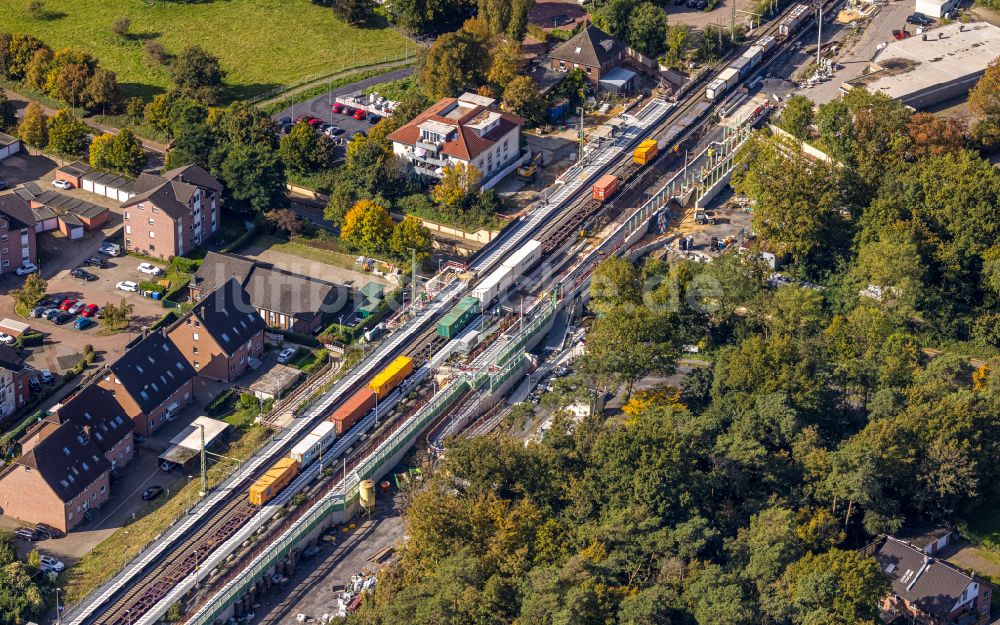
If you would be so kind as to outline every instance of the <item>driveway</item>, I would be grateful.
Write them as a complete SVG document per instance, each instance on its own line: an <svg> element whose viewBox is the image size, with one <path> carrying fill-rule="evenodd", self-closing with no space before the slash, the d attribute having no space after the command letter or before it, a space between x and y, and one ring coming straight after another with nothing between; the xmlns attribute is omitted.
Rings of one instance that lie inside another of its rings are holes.
<svg viewBox="0 0 1000 625"><path fill-rule="evenodd" d="M411 66L339 87L305 102L295 104L272 117L276 120L282 117L296 118L302 115L309 115L322 119L343 129L345 133L338 136L348 138L356 131L360 130L367 133L372 125L364 121L358 121L349 116L331 113L331 106L336 97L345 96L378 84L408 77L414 72Z"/></svg>

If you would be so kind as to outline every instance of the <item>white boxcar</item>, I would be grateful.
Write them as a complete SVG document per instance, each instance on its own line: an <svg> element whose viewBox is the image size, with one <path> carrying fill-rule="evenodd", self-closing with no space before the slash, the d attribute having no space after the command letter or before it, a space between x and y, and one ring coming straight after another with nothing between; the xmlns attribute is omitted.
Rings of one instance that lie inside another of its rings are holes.
<svg viewBox="0 0 1000 625"><path fill-rule="evenodd" d="M722 95L736 84L739 80L739 69L727 68L720 73L715 80L710 83L706 89L705 95L707 99L712 100Z"/></svg>
<svg viewBox="0 0 1000 625"><path fill-rule="evenodd" d="M776 41L775 36L769 35L759 39L755 45L761 47L765 54L771 50L775 46Z"/></svg>
<svg viewBox="0 0 1000 625"><path fill-rule="evenodd" d="M289 457L299 463L300 467L304 467L308 465L320 456L321 452L332 444L336 438L336 425L329 421L323 421L318 425L301 441L292 448Z"/></svg>
<svg viewBox="0 0 1000 625"><path fill-rule="evenodd" d="M750 60L750 68L755 68L762 62L764 55L764 49L758 45L753 45L741 56Z"/></svg>
<svg viewBox="0 0 1000 625"><path fill-rule="evenodd" d="M536 240L530 240L522 246L505 260L502 265L513 269L516 275L522 275L540 259L542 250L541 243Z"/></svg>
<svg viewBox="0 0 1000 625"><path fill-rule="evenodd" d="M484 279L470 294L480 300L482 308L484 311L492 302L497 296L507 290L511 284L513 279L516 275L511 268L501 265Z"/></svg>

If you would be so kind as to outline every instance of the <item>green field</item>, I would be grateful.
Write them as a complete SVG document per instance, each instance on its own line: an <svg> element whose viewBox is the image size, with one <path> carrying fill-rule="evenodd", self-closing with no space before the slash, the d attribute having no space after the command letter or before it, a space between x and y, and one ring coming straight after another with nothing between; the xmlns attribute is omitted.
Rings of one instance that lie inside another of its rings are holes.
<svg viewBox="0 0 1000 625"><path fill-rule="evenodd" d="M164 91L171 81L165 68L148 64L142 48L147 40L157 39L172 55L188 44L198 44L219 57L227 74L231 98L243 98L340 70L399 58L407 51L413 53L414 45L390 28L353 28L336 18L331 9L318 6L307 0L213 0L197 3L175 3L158 0L45 0L46 17L36 20L26 14L27 1L0 1L0 31L33 33L54 49L72 47L89 51L116 74L126 94L148 96ZM117 36L110 29L118 17L128 17L132 24L128 40Z"/></svg>

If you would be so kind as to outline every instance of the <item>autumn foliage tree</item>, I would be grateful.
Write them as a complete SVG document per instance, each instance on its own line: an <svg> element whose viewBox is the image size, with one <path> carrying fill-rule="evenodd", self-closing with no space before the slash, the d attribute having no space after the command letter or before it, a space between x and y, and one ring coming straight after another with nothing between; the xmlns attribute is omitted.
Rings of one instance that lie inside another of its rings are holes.
<svg viewBox="0 0 1000 625"><path fill-rule="evenodd" d="M41 149L45 148L48 143L48 119L39 103L32 101L26 108L21 120L17 128L17 136L26 143L36 148Z"/></svg>
<svg viewBox="0 0 1000 625"><path fill-rule="evenodd" d="M481 172L473 165L459 162L449 164L445 167L440 181L432 188L432 196L436 203L449 208L454 208L461 204L471 192L475 190L482 177Z"/></svg>
<svg viewBox="0 0 1000 625"><path fill-rule="evenodd" d="M340 235L342 240L352 248L358 251L372 255L382 253L387 250L392 232L393 226L392 220L386 208L370 200L360 200L345 215Z"/></svg>

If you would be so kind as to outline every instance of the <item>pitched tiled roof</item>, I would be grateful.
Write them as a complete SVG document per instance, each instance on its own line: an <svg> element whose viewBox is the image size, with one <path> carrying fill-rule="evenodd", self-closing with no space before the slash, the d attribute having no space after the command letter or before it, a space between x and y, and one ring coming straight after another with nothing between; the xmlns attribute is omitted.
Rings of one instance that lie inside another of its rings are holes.
<svg viewBox="0 0 1000 625"><path fill-rule="evenodd" d="M73 422L66 422L52 429L29 451L15 462L33 471L37 471L63 502L70 502L111 468L100 450L86 435L82 428Z"/></svg>
<svg viewBox="0 0 1000 625"><path fill-rule="evenodd" d="M416 144L421 135L420 124L430 121L450 126L453 130L441 148L442 153L464 160L472 160L493 146L496 141L518 126L523 125L524 119L511 113L498 111L479 105L470 107L466 113L456 118L446 116L461 99L455 98L444 98L427 109L411 121L389 135L391 141L412 146ZM468 125L484 112L497 113L501 117L497 126L481 136Z"/></svg>
<svg viewBox="0 0 1000 625"><path fill-rule="evenodd" d="M614 61L625 48L625 44L591 24L583 30L552 51L551 58L582 65L596 67L608 62Z"/></svg>
<svg viewBox="0 0 1000 625"><path fill-rule="evenodd" d="M155 332L132 344L123 355L109 366L110 371L115 375L144 413L150 412L161 404L195 375L193 368L174 345L160 332Z"/></svg>
<svg viewBox="0 0 1000 625"><path fill-rule="evenodd" d="M347 287L263 265L254 269L246 285L246 289L256 307L304 320L310 320L324 312L337 312L346 302L349 294Z"/></svg>
<svg viewBox="0 0 1000 625"><path fill-rule="evenodd" d="M192 164L173 169L163 173L163 177L167 179L176 180L189 184L221 192L223 187L220 182L209 173L197 164Z"/></svg>
<svg viewBox="0 0 1000 625"><path fill-rule="evenodd" d="M59 407L57 411L46 419L58 424L69 422L75 423L89 433L91 440L104 454L134 431L134 425L111 391L94 384L90 384L74 395Z"/></svg>
<svg viewBox="0 0 1000 625"><path fill-rule="evenodd" d="M251 337L261 332L265 327L264 322L251 303L249 295L235 278L230 278L227 282L202 299L192 310L190 314L200 319L204 328L227 353L233 353L239 346L248 342ZM183 319L177 323L184 323Z"/></svg>
<svg viewBox="0 0 1000 625"><path fill-rule="evenodd" d="M187 204L196 188L185 183L173 180L167 180L161 177L143 173L134 183L134 191L138 194L120 205L124 208L143 202L149 202L175 219L180 219L189 209Z"/></svg>
<svg viewBox="0 0 1000 625"><path fill-rule="evenodd" d="M945 619L962 596L968 585L974 581L972 577L946 562L925 555L917 548L889 536L875 554L875 558L880 568L890 579L893 593L901 597L924 612Z"/></svg>
<svg viewBox="0 0 1000 625"><path fill-rule="evenodd" d="M192 281L192 286L205 292L214 290L233 277L242 284L255 307L288 315L298 319L308 320L323 312L336 312L330 307L341 297L346 302L347 288L333 283L279 269L267 263L258 262L253 259L235 254L208 252Z"/></svg>
<svg viewBox="0 0 1000 625"><path fill-rule="evenodd" d="M205 292L213 291L231 278L236 278L241 284L245 285L247 279L254 267L255 261L249 258L234 254L209 251L206 255L197 271L192 278L192 286Z"/></svg>
<svg viewBox="0 0 1000 625"><path fill-rule="evenodd" d="M33 228L36 222L35 217L27 201L15 193L0 194L0 212L10 220L10 229Z"/></svg>
<svg viewBox="0 0 1000 625"><path fill-rule="evenodd" d="M18 372L26 368L25 358L12 348L6 345L0 344L0 368L6 369L11 371Z"/></svg>

